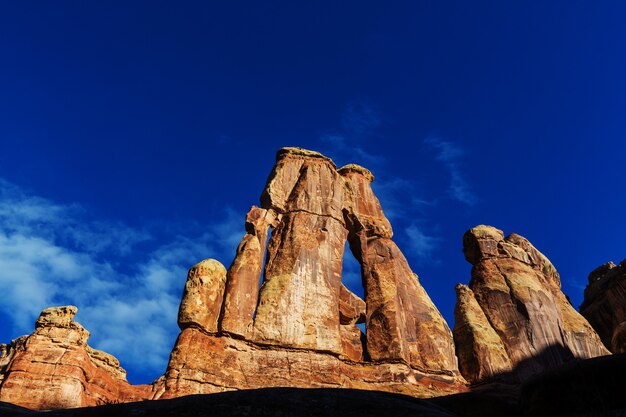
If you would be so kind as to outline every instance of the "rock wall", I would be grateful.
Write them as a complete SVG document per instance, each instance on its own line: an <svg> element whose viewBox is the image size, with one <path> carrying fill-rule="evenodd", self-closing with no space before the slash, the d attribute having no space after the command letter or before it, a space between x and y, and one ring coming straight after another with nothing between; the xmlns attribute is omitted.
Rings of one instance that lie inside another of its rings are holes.
<svg viewBox="0 0 626 417"><path fill-rule="evenodd" d="M463 249L466 259L473 265L470 286L458 286L454 334L460 370L468 381L477 382L493 376L513 371L511 378L522 380L555 367L574 358L588 358L608 354L599 337L586 320L573 308L560 288L560 278L552 263L523 237L513 234L505 238L503 232L490 226L478 226L465 233L463 241Z"/></svg>
<svg viewBox="0 0 626 417"><path fill-rule="evenodd" d="M618 265L610 262L597 268L589 274L587 286L585 290L583 303L580 307L581 314L585 317L598 333L605 345L614 353L626 353L626 259Z"/></svg>

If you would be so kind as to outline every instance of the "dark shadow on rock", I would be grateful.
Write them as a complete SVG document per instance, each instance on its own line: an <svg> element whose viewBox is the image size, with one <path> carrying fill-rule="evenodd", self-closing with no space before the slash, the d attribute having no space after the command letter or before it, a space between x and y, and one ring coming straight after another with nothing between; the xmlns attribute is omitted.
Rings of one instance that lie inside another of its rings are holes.
<svg viewBox="0 0 626 417"><path fill-rule="evenodd" d="M589 359L577 359L566 349L559 345L546 347L540 354L522 361L512 371L495 375L487 381L472 386L470 392L435 398L429 401L451 411L461 417L486 417L509 416L518 417L589 416L607 416L626 415L626 354L605 356Z"/></svg>

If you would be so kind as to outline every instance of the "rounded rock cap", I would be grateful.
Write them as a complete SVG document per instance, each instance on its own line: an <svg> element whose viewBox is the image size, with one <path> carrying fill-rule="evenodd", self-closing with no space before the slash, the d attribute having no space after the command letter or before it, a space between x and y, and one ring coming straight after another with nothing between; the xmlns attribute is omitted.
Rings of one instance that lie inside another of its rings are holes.
<svg viewBox="0 0 626 417"><path fill-rule="evenodd" d="M69 305L67 306L62 306L50 307L43 310L40 314L36 322L36 327L48 326L52 325L61 326L69 326L73 318L76 314L79 309L75 306Z"/></svg>
<svg viewBox="0 0 626 417"><path fill-rule="evenodd" d="M216 260L211 258L207 258L191 267L189 271L201 271L206 274L226 274L226 269L222 263Z"/></svg>
<svg viewBox="0 0 626 417"><path fill-rule="evenodd" d="M355 164L348 164L338 169L339 174L343 176L348 173L351 172L357 173L362 175L370 182L374 182L374 176L371 171L359 165Z"/></svg>
<svg viewBox="0 0 626 417"><path fill-rule="evenodd" d="M277 161L287 156L291 155L305 157L322 159L328 162L336 169L336 164L332 160L332 159L316 151L308 150L303 148L297 147L283 147L277 151L276 156Z"/></svg>
<svg viewBox="0 0 626 417"><path fill-rule="evenodd" d="M504 240L504 232L492 226L484 225L479 225L465 232L463 239L463 252L467 261L474 265L482 259L488 257L492 257L497 256L497 248L498 242Z"/></svg>

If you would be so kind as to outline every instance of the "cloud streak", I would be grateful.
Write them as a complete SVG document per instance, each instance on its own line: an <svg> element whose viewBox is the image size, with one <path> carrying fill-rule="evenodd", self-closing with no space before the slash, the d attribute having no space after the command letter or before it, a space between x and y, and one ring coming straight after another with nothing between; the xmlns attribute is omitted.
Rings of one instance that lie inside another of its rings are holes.
<svg viewBox="0 0 626 417"><path fill-rule="evenodd" d="M460 159L464 153L462 149L453 143L436 138L428 138L423 142L437 152L435 159L444 164L450 174L450 178L449 193L452 198L460 202L471 206L477 203L478 199L465 179L460 168Z"/></svg>
<svg viewBox="0 0 626 417"><path fill-rule="evenodd" d="M438 237L429 235L415 223L411 223L404 231L411 251L411 253L418 263L422 264L426 262L433 262L437 261L433 257L434 253L441 243L441 239Z"/></svg>
<svg viewBox="0 0 626 417"><path fill-rule="evenodd" d="M167 236L156 239L149 230L137 230L116 222L93 220L83 208L74 204L60 204L25 192L15 185L0 179L0 292L4 295L0 310L8 320L12 337L32 332L34 321L41 310L52 305L74 304L80 308L77 318L92 334L90 344L117 356L131 373L144 375L144 379L157 376L163 371L177 332L176 317L187 269L207 256L230 262L243 231L243 215L239 216L232 210L227 210L222 221L212 225L188 224L172 228ZM140 242L150 248L141 251L136 245ZM203 231L189 234L188 230Z"/></svg>

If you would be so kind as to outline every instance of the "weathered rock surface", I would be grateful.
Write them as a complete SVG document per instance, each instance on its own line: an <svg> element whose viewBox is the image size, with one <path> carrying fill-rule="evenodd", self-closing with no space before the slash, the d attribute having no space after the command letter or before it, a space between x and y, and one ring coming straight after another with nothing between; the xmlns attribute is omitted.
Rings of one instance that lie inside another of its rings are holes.
<svg viewBox="0 0 626 417"><path fill-rule="evenodd" d="M259 388L271 386L313 388L318 387L353 388L388 391L423 397L447 394L464 390L453 374L425 374L403 363L386 363L354 362L338 356L306 349L293 349L274 346L263 346L247 341L224 336L209 335L196 328L189 328L182 331L173 350L164 380L164 391L160 398L171 398L189 394L221 392L238 389Z"/></svg>
<svg viewBox="0 0 626 417"><path fill-rule="evenodd" d="M195 265L189 270L188 275L179 309L178 320L178 324L181 329L192 326L196 326L208 332L215 333L218 331L218 324L224 292L226 279L226 270L222 264L212 259L207 259Z"/></svg>
<svg viewBox="0 0 626 417"><path fill-rule="evenodd" d="M452 335L445 321L420 284L417 276L410 268L403 254L392 240L392 228L371 188L373 175L364 168L349 164L338 171L346 180L346 194L343 212L349 232L348 237L351 250L361 265L365 292L367 335L367 352L372 360L401 360L419 369L435 371L456 371L457 366Z"/></svg>
<svg viewBox="0 0 626 417"><path fill-rule="evenodd" d="M473 265L469 288L460 287L455 315L456 319L454 334L461 372L470 382L476 382L510 369L515 369L515 377L522 380L557 366L574 358L590 358L608 353L590 324L573 308L560 288L560 279L556 270L549 260L521 236L513 234L505 238L503 232L490 226L477 226L466 233L463 240L466 259Z"/></svg>
<svg viewBox="0 0 626 417"><path fill-rule="evenodd" d="M0 365L3 378L0 382L0 401L8 402L34 409L48 409L90 406L111 402L120 402L135 401L152 397L152 387L148 385L131 386L126 380L125 372L114 357L104 352L94 349L86 344L90 333L73 319L78 308L71 306L48 308L42 312L36 323L36 329L33 334L14 340L11 344L0 347L1 354Z"/></svg>
<svg viewBox="0 0 626 417"><path fill-rule="evenodd" d="M581 313L589 322L599 334L604 344L615 353L621 353L626 351L626 259L617 266L611 261L597 268L589 274L588 284L585 290L584 300L580 308Z"/></svg>
<svg viewBox="0 0 626 417"><path fill-rule="evenodd" d="M246 233L238 246L236 255L228 271L227 282L220 324L221 331L241 336L251 337L252 326L258 300L259 286L262 272L268 229L280 218L273 210L267 210L254 206L248 212L245 225Z"/></svg>
<svg viewBox="0 0 626 417"><path fill-rule="evenodd" d="M472 381L483 380L491 376L510 371L512 367L511 360L501 339L490 323L471 289L459 283L456 288L457 302L455 309L455 320L454 337L457 348L459 367L466 378Z"/></svg>
<svg viewBox="0 0 626 417"><path fill-rule="evenodd" d="M389 390L419 396L431 396L465 389L457 367L451 332L392 239L392 228L370 186L373 176L365 169L354 164L338 170L332 161L319 153L295 148L283 148L277 154L277 160L261 197L261 208L253 207L246 218L246 231L227 276L221 316L216 328L196 325L184 327L172 354L165 377L163 398L187 394L269 386L320 387L326 386ZM347 240L362 268L365 301L348 290L341 282L343 251ZM205 298L193 307L199 311L214 311L206 303L220 303L218 297ZM367 336L356 326L365 322ZM266 248L265 243L269 227L273 230ZM185 314L186 306L181 305L181 315Z"/></svg>
<svg viewBox="0 0 626 417"><path fill-rule="evenodd" d="M300 387L339 387L400 392L425 398L465 390L465 382L458 370L451 332L392 238L392 228L372 190L373 174L354 164L338 169L332 160L316 152L295 148L281 148L261 196L261 207L252 206L245 219L245 232L228 271L218 261L207 259L190 268L178 313L179 335L164 376L151 385L133 387L126 382L125 375L115 358L87 346L88 332L72 319L76 308L66 307L42 312L35 334L0 347L0 399L35 408L62 408L101 403L176 397L181 395L273 386ZM347 240L355 257L361 263L364 300L342 284L342 262ZM359 328L364 322L367 335Z"/></svg>

